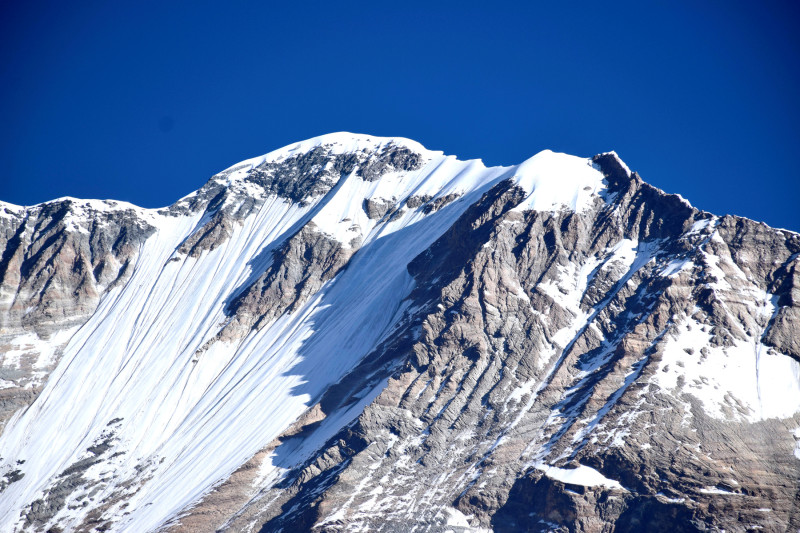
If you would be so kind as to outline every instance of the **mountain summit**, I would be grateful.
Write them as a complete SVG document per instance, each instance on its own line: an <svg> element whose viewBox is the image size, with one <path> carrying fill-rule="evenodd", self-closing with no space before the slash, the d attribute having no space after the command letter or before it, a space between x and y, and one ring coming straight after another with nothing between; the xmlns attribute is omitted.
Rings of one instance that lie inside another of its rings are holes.
<svg viewBox="0 0 800 533"><path fill-rule="evenodd" d="M800 528L800 235L734 216L714 216L647 184L612 152L584 158L545 151L514 167L489 167L426 149L412 140L337 133L304 141L234 165L168 208L144 209L122 202L64 198L29 207L0 204L0 531L18 531L738 531L752 528L776 531Z"/></svg>

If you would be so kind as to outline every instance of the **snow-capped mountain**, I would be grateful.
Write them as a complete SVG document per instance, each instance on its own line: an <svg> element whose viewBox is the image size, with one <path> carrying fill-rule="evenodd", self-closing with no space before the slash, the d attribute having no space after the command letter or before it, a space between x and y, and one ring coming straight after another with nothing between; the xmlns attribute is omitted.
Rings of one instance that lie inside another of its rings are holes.
<svg viewBox="0 0 800 533"><path fill-rule="evenodd" d="M411 140L339 133L304 141L232 166L168 208L149 210L121 202L63 198L28 208L0 203L0 531L538 531L783 530L800 528L800 235L738 217L710 215L645 183L612 152L587 159L545 151L514 167L489 167L429 150Z"/></svg>

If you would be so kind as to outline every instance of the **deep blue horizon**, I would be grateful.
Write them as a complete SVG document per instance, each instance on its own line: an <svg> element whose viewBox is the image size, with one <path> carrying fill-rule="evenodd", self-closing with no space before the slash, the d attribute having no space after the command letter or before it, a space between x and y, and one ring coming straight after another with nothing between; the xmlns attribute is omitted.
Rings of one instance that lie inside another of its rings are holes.
<svg viewBox="0 0 800 533"><path fill-rule="evenodd" d="M0 8L1 53L0 200L26 206L63 196L125 200L147 208L167 205L199 187L213 174L235 163L300 140L336 131L411 138L434 150L495 165L515 165L545 148L586 157L612 149L648 182L715 214L736 214L800 232L800 173L795 160L800 148L800 37L795 30L800 8L796 2L716 2L649 5L626 1L607 5L574 1L569 7L518 2L485 3L307 3L300 6L233 2L223 7L210 3L10 3Z"/></svg>

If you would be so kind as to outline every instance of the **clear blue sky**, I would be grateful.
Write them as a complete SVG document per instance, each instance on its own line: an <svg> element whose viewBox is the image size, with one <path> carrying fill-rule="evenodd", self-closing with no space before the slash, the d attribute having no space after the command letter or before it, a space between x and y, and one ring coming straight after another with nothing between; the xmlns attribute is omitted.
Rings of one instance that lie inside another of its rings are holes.
<svg viewBox="0 0 800 533"><path fill-rule="evenodd" d="M800 3L704 0L688 2L252 2L5 2L0 11L0 199L25 206L61 196L122 199L147 207L164 206L202 185L208 177L231 164L305 138L340 130L387 136L405 136L462 158L481 158L488 164L515 164L545 148L586 156L614 149L650 183L688 198L696 206L717 213L734 213L798 231L800 227L800 35Z"/></svg>

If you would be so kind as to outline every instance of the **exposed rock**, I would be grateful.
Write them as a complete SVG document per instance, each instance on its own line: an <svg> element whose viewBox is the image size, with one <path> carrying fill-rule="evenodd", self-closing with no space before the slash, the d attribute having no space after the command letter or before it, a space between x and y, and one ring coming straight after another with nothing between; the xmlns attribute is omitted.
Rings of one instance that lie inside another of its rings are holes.
<svg viewBox="0 0 800 533"><path fill-rule="evenodd" d="M0 266L0 327L5 334L31 329L46 337L53 331L69 325L79 324L93 311L102 292L124 281L130 263L142 242L156 230L132 209L96 210L90 202L84 205L69 199L35 206L16 216L0 218L5 238L0 244L3 251Z"/></svg>
<svg viewBox="0 0 800 533"><path fill-rule="evenodd" d="M381 199L365 199L363 203L363 208L369 219L375 220L383 218L394 206L394 202L389 200Z"/></svg>
<svg viewBox="0 0 800 533"><path fill-rule="evenodd" d="M232 218L223 211L217 211L206 224L196 231L185 240L178 249L179 253L194 257L200 256L202 252L206 251L210 252L222 245L232 235Z"/></svg>
<svg viewBox="0 0 800 533"><path fill-rule="evenodd" d="M43 497L32 502L25 514L24 529L29 530L39 530L45 528L55 515L67 506L69 501L73 505L87 506L92 502L94 494L93 488L104 481L85 477L88 470L102 462L103 458L113 446L115 441L113 428L107 430L95 444L87 449L84 458L76 461L62 471L44 492Z"/></svg>
<svg viewBox="0 0 800 533"><path fill-rule="evenodd" d="M338 181L342 175L350 174L357 168L362 158L357 154L331 155L329 150L322 146L299 155L291 157L279 162L265 162L251 171L245 181L261 186L266 194L273 194L296 203L303 203L328 192Z"/></svg>
<svg viewBox="0 0 800 533"><path fill-rule="evenodd" d="M326 236L310 221L273 253L272 262L262 275L243 292L231 302L228 312L232 319L220 334L220 338L227 340L245 333L250 329L271 321L283 314L295 310L310 296L317 292L324 283L336 276L356 250Z"/></svg>
<svg viewBox="0 0 800 533"><path fill-rule="evenodd" d="M391 143L383 147L376 157L371 157L362 165L358 168L358 174L366 181L376 181L383 175L389 172L407 172L418 170L422 165L422 156L406 147Z"/></svg>
<svg viewBox="0 0 800 533"><path fill-rule="evenodd" d="M407 198L406 204L409 209L415 209L419 207L433 199L433 197L429 195L415 195Z"/></svg>
<svg viewBox="0 0 800 533"><path fill-rule="evenodd" d="M457 199L460 196L457 194L449 194L444 196L438 197L427 203L423 209L424 213L428 214L441 208L453 201Z"/></svg>

